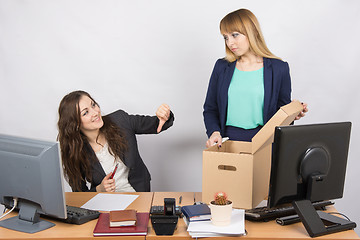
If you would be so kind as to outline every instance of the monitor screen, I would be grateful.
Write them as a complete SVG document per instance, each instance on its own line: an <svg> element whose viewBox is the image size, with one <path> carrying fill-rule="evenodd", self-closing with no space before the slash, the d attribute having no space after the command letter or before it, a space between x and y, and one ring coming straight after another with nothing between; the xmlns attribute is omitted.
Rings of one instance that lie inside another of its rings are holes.
<svg viewBox="0 0 360 240"><path fill-rule="evenodd" d="M15 197L17 200L17 208L19 212L18 216L0 221L0 226L15 230L33 233L53 226L54 224L44 220L39 219L39 215L42 214L63 219L67 218L64 191L62 166L59 149L59 144L56 142L50 142L13 136L3 135L0 134L0 203L4 205L8 208L13 207Z"/></svg>
<svg viewBox="0 0 360 240"><path fill-rule="evenodd" d="M339 123L283 126L275 128L269 189L268 206L270 208L287 203L292 203L300 218L303 222L305 227L311 228L312 223L305 223L307 217L311 220L318 217L311 215L309 218L306 213L317 214L311 203L319 201L338 199L343 197L344 186L348 154L350 138L351 126L351 122L341 122ZM309 232L310 236L315 236L328 234L330 230L325 227L319 227L320 231L314 230L316 233ZM350 229L354 228L353 224Z"/></svg>

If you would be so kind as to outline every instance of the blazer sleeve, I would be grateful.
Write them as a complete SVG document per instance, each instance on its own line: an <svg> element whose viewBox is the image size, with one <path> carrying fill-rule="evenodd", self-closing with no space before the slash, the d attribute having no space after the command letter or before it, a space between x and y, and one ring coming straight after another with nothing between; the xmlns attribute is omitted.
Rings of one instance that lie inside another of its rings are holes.
<svg viewBox="0 0 360 240"><path fill-rule="evenodd" d="M219 59L215 64L214 68L211 75L205 100L204 106L203 115L206 131L207 136L210 137L213 132L216 131L220 131L221 127L220 124L219 107L217 99L218 98L219 84L219 75L221 59Z"/></svg>
<svg viewBox="0 0 360 240"><path fill-rule="evenodd" d="M284 67L282 68L281 79L279 94L278 98L277 109L291 102L291 84L290 71L289 66L287 62L284 62Z"/></svg>
<svg viewBox="0 0 360 240"><path fill-rule="evenodd" d="M118 110L115 114L111 114L114 121L118 123L121 127L125 127L130 128L130 130L136 134L157 134L157 130L159 122L159 120L156 116L140 115L136 114L136 115L129 114L126 112L122 110ZM166 121L162 128L161 132L166 130L173 125L173 123L175 118L173 113L171 110L169 119Z"/></svg>

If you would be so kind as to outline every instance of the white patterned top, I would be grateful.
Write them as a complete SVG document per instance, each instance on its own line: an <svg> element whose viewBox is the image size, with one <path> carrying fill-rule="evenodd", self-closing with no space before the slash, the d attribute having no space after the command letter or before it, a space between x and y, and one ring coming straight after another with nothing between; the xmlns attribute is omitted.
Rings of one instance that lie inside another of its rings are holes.
<svg viewBox="0 0 360 240"><path fill-rule="evenodd" d="M119 163L119 164L114 176L115 184L115 191L118 192L135 192L134 188L131 186L128 180L129 169L120 159L116 159L116 161L114 156L110 154L107 142L102 149L97 152L96 153L97 158L98 158L103 169L106 175L113 171L117 162Z"/></svg>

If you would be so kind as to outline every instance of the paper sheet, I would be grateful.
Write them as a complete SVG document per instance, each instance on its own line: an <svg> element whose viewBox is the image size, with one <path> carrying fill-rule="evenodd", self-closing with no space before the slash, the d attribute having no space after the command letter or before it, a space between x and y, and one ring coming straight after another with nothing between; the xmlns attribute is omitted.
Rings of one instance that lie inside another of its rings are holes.
<svg viewBox="0 0 360 240"><path fill-rule="evenodd" d="M100 193L96 195L82 206L81 207L83 208L100 211L125 210L139 195L119 194L112 194Z"/></svg>
<svg viewBox="0 0 360 240"><path fill-rule="evenodd" d="M187 231L197 233L212 233L221 234L238 235L245 234L245 230L244 211L243 209L233 209L232 214L231 220L231 224L227 226L216 226L211 223L211 221L206 221L190 222Z"/></svg>

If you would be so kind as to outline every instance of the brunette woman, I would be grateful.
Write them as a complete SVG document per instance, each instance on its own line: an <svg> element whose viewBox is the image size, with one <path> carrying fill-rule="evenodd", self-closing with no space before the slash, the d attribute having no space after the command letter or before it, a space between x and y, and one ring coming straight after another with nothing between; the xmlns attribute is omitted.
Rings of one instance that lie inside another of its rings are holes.
<svg viewBox="0 0 360 240"><path fill-rule="evenodd" d="M140 192L150 191L150 174L148 170L140 156L136 138L136 134L156 134L169 128L173 124L174 116L168 105L164 104L159 107L155 116L133 115L129 114L122 110L118 110L105 116L102 116L99 105L87 92L81 91L75 91L66 95L60 103L58 127L59 131L58 139L60 143L61 153L65 175L66 178L73 191L86 191L109 192L120 191L125 192L142 191Z"/></svg>

